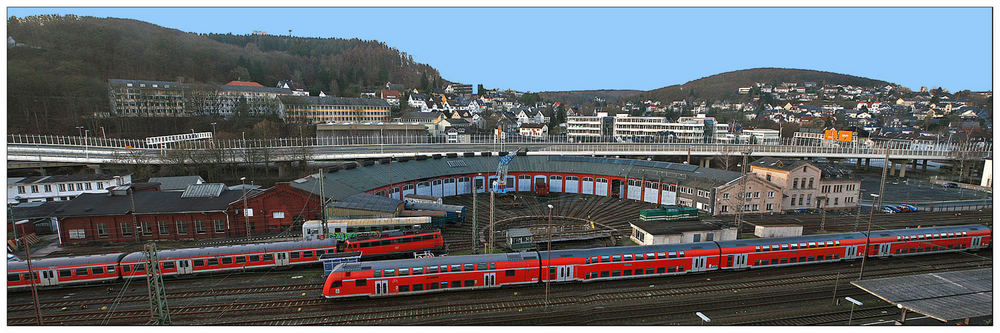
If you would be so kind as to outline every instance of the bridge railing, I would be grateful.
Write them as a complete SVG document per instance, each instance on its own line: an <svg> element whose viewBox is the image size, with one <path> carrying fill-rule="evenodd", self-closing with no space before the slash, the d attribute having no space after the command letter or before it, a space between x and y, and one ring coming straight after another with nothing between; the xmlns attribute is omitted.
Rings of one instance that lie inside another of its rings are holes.
<svg viewBox="0 0 1000 333"><path fill-rule="evenodd" d="M918 145L906 142L838 142L801 138L783 138L773 144L738 144L725 140L688 140L664 137L646 137L630 138L602 136L585 138L562 136L535 138L510 135L500 140L494 135L465 135L457 137L419 135L413 136L365 136L309 138L303 137L268 139L220 139L180 142L150 146L144 140L113 138L11 134L7 136L9 145L78 147L84 150L106 148L117 150L129 148L162 150L185 149L256 149L322 147L368 147L438 145L454 145L456 149L467 148L471 149L512 150L522 146L538 151L592 151L653 152L689 150L693 153L715 152L736 155L749 149L759 153L859 154L872 155L884 154L887 148L893 151L891 155L946 157L961 153L987 154L993 150L990 143L972 143L960 144L942 143Z"/></svg>

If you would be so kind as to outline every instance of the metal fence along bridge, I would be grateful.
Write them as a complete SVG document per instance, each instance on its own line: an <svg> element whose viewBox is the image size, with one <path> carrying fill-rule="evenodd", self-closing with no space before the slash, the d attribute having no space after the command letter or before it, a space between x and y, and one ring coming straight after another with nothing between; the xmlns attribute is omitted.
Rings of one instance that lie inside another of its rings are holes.
<svg viewBox="0 0 1000 333"><path fill-rule="evenodd" d="M526 149L529 155L636 156L685 156L696 158L727 156L738 156L748 151L754 156L868 159L886 159L887 149L890 160L979 160L992 156L992 145L987 143L917 145L899 142L865 144L856 142L830 142L797 138L785 138L776 144L737 144L721 142L697 143L666 139L640 139L634 140L606 137L595 137L584 140L557 136L540 139L521 137L499 139L493 136L434 137L428 136L380 136L227 140L214 139L163 144L147 144L146 140L91 137L53 136L10 134L7 139L7 162L35 162L101 164L247 163L325 160L343 160L457 153L496 152L516 147Z"/></svg>

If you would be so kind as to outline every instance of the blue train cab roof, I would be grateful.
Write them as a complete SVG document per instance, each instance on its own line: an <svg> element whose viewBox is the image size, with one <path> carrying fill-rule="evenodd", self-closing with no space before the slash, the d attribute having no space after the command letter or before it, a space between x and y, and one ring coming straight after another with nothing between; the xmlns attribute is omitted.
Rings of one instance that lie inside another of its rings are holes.
<svg viewBox="0 0 1000 333"><path fill-rule="evenodd" d="M503 262L530 260L538 260L538 256L535 252L523 253L490 254L476 255L449 256L413 259L405 259L387 260L357 263L347 263L341 264L334 268L331 272L365 271L370 270L391 269L434 266L466 264Z"/></svg>
<svg viewBox="0 0 1000 333"><path fill-rule="evenodd" d="M927 234L977 231L990 230L989 228L981 225L959 225L957 226L945 226L937 227L915 228L879 231L872 231L871 236L874 237L886 237L907 236Z"/></svg>
<svg viewBox="0 0 1000 333"><path fill-rule="evenodd" d="M767 245L791 243L803 243L825 241L833 241L849 239L863 239L867 237L864 233L856 232L850 233L824 234L807 235L790 237L760 238L740 240L720 241L719 245L725 248L734 247L750 247Z"/></svg>
<svg viewBox="0 0 1000 333"><path fill-rule="evenodd" d="M44 258L32 260L32 269L34 270L68 266L89 265L113 263L117 263L126 253L113 253L111 254L103 254L83 256ZM7 267L8 271L24 269L27 269L27 261L13 261L8 263Z"/></svg>

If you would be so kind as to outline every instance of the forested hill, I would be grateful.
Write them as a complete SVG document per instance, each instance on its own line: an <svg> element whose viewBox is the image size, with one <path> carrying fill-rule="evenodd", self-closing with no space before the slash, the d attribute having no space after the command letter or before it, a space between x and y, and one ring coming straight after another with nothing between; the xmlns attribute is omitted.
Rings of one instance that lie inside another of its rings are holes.
<svg viewBox="0 0 1000 333"><path fill-rule="evenodd" d="M777 68L754 68L717 74L688 82L681 85L674 85L648 91L635 96L635 100L648 99L657 100L666 102L688 98L711 101L727 99L731 101L747 98L747 95L738 96L738 88L746 87L758 82L773 85L777 85L783 82L815 82L819 84L838 84L862 86L881 86L890 84L884 81L849 75L812 70Z"/></svg>
<svg viewBox="0 0 1000 333"><path fill-rule="evenodd" d="M232 80L256 81L266 86L274 86L280 80L293 80L304 84L313 94L322 91L332 95L357 96L365 88L381 85L388 81L418 88L438 86L443 82L438 71L430 66L413 62L411 57L380 42L359 40L308 38L267 35L195 34L128 19L46 15L8 19L8 131L52 132L76 126L83 116L105 111L109 108L107 79L112 78L222 84Z"/></svg>

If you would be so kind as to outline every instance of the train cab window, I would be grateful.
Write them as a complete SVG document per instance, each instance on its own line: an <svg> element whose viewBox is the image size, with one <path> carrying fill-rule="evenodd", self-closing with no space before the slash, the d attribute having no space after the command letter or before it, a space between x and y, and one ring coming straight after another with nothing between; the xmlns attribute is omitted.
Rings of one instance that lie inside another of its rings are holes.
<svg viewBox="0 0 1000 333"><path fill-rule="evenodd" d="M395 275L395 270L391 269L386 269L388 270L384 270L384 276L387 277L394 277Z"/></svg>
<svg viewBox="0 0 1000 333"><path fill-rule="evenodd" d="M789 245L787 244L781 244L781 250L787 250L789 249Z"/></svg>
<svg viewBox="0 0 1000 333"><path fill-rule="evenodd" d="M496 263L490 263L490 267L488 268L492 269L496 269Z"/></svg>
<svg viewBox="0 0 1000 333"><path fill-rule="evenodd" d="M412 271L412 275L418 275L423 274L423 268L421 267L417 267L419 268L413 268Z"/></svg>
<svg viewBox="0 0 1000 333"><path fill-rule="evenodd" d="M234 257L235 261L235 263L239 264L240 263L245 263L246 261L246 257L244 256L236 256L238 257Z"/></svg>
<svg viewBox="0 0 1000 333"><path fill-rule="evenodd" d="M232 264L232 257L222 257L221 259L221 263L224 265Z"/></svg>
<svg viewBox="0 0 1000 333"><path fill-rule="evenodd" d="M427 267L427 273L430 274L434 274L438 273L438 266Z"/></svg>
<svg viewBox="0 0 1000 333"><path fill-rule="evenodd" d="M654 274L655 271L654 268L646 268L645 273L646 274Z"/></svg>
<svg viewBox="0 0 1000 333"><path fill-rule="evenodd" d="M207 261L206 265L211 266L213 266L218 265L219 261L218 262L218 258L208 258Z"/></svg>
<svg viewBox="0 0 1000 333"><path fill-rule="evenodd" d="M84 276L88 275L88 269L86 268L79 268L75 270L75 275L78 276Z"/></svg>
<svg viewBox="0 0 1000 333"><path fill-rule="evenodd" d="M610 256L601 256L601 262L610 262Z"/></svg>
<svg viewBox="0 0 1000 333"><path fill-rule="evenodd" d="M399 292L409 292L410 290L410 286L408 285L401 285L397 288L399 288Z"/></svg>
<svg viewBox="0 0 1000 333"><path fill-rule="evenodd" d="M674 252L668 252L668 258L676 258L676 253Z"/></svg>
<svg viewBox="0 0 1000 333"><path fill-rule="evenodd" d="M107 266L107 273L114 273L115 271L115 266Z"/></svg>
<svg viewBox="0 0 1000 333"><path fill-rule="evenodd" d="M610 272L608 271L601 271L600 273L600 277L608 277L610 276Z"/></svg>
<svg viewBox="0 0 1000 333"><path fill-rule="evenodd" d="M199 267L204 266L204 260L202 259L197 259L192 261L192 265L195 267Z"/></svg>
<svg viewBox="0 0 1000 333"><path fill-rule="evenodd" d="M163 262L162 265L163 269L174 269L175 267L175 263L172 261L168 261L170 262ZM95 273L96 275L96 272Z"/></svg>
<svg viewBox="0 0 1000 333"><path fill-rule="evenodd" d="M300 253L298 252L290 252L290 258L293 259L299 259L300 257Z"/></svg>
<svg viewBox="0 0 1000 333"><path fill-rule="evenodd" d="M60 270L58 274L59 274L59 277L71 277L72 275L72 271L68 269L63 269L65 270Z"/></svg>
<svg viewBox="0 0 1000 333"><path fill-rule="evenodd" d="M367 284L367 280L365 279L357 279L359 280L355 280L355 286L366 286Z"/></svg>
<svg viewBox="0 0 1000 333"><path fill-rule="evenodd" d="M313 256L313 252L311 251L303 251L302 254L303 258L311 258Z"/></svg>
<svg viewBox="0 0 1000 333"><path fill-rule="evenodd" d="M457 272L461 271L462 265L451 265L451 272Z"/></svg>
<svg viewBox="0 0 1000 333"><path fill-rule="evenodd" d="M20 281L20 274L8 274L8 282L13 282Z"/></svg>
<svg viewBox="0 0 1000 333"><path fill-rule="evenodd" d="M471 287L475 286L475 280L465 280L464 283L464 287Z"/></svg>
<svg viewBox="0 0 1000 333"><path fill-rule="evenodd" d="M475 264L464 264L463 271L471 271L475 270Z"/></svg>
<svg viewBox="0 0 1000 333"><path fill-rule="evenodd" d="M262 256L262 260L265 261L273 261L274 259L274 255L272 254L265 254Z"/></svg>
<svg viewBox="0 0 1000 333"><path fill-rule="evenodd" d="M614 255L611 257L611 261L614 262L619 262L621 261L621 257L618 255Z"/></svg>
<svg viewBox="0 0 1000 333"><path fill-rule="evenodd" d="M250 255L249 258L249 262L259 262L260 260L260 256L258 255Z"/></svg>
<svg viewBox="0 0 1000 333"><path fill-rule="evenodd" d="M405 276L409 275L409 269L407 268L402 268L398 270L398 275L401 276Z"/></svg>

